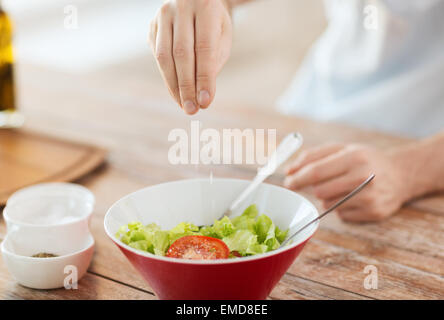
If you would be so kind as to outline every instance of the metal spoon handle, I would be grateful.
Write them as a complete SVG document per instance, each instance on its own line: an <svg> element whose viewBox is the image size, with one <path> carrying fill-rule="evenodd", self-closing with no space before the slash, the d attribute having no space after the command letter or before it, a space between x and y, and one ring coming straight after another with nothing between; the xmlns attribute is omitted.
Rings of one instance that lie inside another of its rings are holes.
<svg viewBox="0 0 444 320"><path fill-rule="evenodd" d="M339 201L329 208L324 212L316 218L312 220L298 230L285 240L281 245L282 246L283 246L287 243L295 236L312 224L317 221L319 220L329 213L333 211L351 198L359 192L372 181L375 176L375 174L371 174L367 179L352 191Z"/></svg>

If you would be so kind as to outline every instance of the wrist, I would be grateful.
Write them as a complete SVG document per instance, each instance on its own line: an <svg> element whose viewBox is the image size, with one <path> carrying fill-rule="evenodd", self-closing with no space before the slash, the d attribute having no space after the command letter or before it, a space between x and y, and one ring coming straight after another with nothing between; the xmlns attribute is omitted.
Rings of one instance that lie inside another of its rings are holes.
<svg viewBox="0 0 444 320"><path fill-rule="evenodd" d="M434 183L433 172L430 172L428 165L430 158L427 144L423 142L417 142L390 151L389 156L397 169L403 186L403 200L406 201L422 196L435 190Z"/></svg>

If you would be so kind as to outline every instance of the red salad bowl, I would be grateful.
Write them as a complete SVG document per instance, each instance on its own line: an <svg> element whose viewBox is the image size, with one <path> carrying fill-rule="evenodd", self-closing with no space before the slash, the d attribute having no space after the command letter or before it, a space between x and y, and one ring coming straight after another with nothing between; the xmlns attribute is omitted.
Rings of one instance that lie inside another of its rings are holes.
<svg viewBox="0 0 444 320"><path fill-rule="evenodd" d="M246 299L265 299L293 262L317 229L317 222L296 235L291 244L267 253L253 256L231 259L205 260L187 260L158 256L132 248L120 241L115 235L119 227L138 220L144 224L155 223L168 230L181 222L189 222L199 225L209 225L221 216L240 192L248 185L249 181L234 179L192 179L171 182L148 187L130 194L116 202L107 212L104 222L106 233L119 248L147 282L160 299L206 300L211 299L229 300ZM231 217L239 215L251 204L256 204L260 212L268 215L280 229L289 229L289 235L319 214L313 204L299 194L280 187L268 184L261 184L257 189Z"/></svg>

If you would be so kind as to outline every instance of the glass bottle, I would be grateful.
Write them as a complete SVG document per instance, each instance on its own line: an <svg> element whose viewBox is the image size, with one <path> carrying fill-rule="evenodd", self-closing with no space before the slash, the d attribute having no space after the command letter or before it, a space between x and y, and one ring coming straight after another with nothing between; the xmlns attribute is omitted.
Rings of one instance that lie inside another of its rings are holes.
<svg viewBox="0 0 444 320"><path fill-rule="evenodd" d="M3 9L0 1L0 128L8 128L21 126L23 122L23 118L17 111L15 98L14 75L14 62L12 42L12 25L8 15Z"/></svg>

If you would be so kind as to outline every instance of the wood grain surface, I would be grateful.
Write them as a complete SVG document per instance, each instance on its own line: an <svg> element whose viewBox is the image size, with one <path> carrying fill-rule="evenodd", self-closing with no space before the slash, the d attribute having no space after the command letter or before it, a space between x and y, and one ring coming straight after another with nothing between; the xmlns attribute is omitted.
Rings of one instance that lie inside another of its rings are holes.
<svg viewBox="0 0 444 320"><path fill-rule="evenodd" d="M71 181L77 179L100 165L104 160L106 154L105 150L100 148L59 139L24 130L18 129L16 130L0 130L0 205L5 204L8 197L14 192L19 189L33 184L47 182L56 182Z"/></svg>

